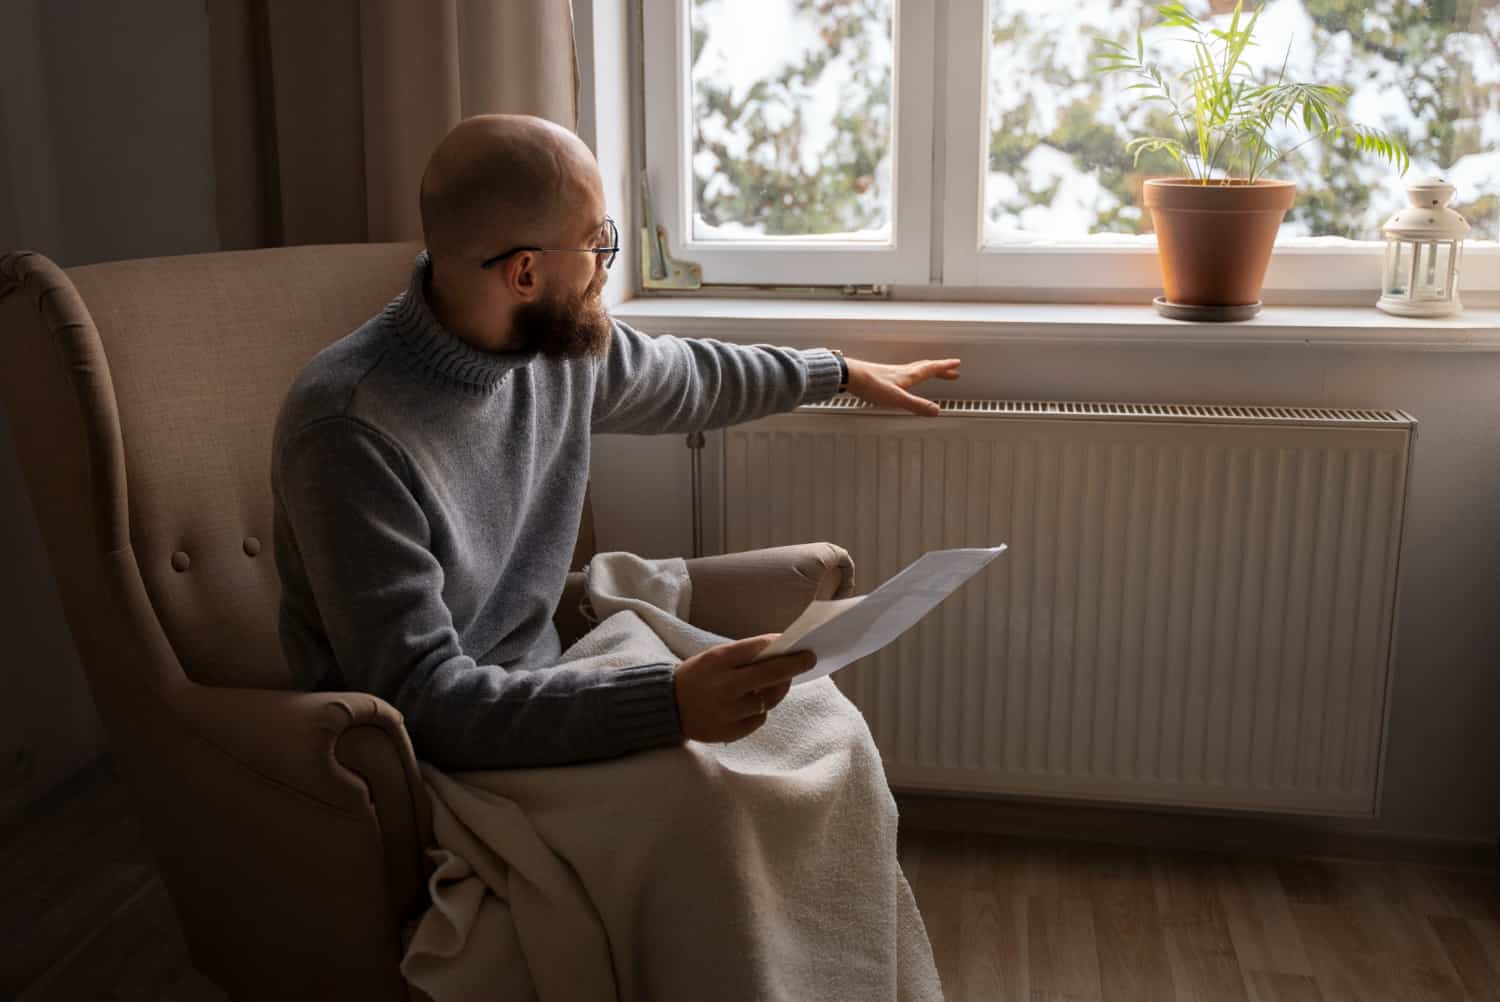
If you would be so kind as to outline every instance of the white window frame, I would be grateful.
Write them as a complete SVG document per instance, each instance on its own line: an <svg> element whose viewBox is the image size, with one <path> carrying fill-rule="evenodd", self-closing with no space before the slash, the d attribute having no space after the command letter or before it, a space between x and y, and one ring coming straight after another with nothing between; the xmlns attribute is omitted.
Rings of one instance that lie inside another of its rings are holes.
<svg viewBox="0 0 1500 1002"><path fill-rule="evenodd" d="M984 246L983 224L985 195L983 166L987 156L991 0L948 0L946 69L947 133L944 145L946 204L944 208L943 286L996 289L1057 290L1059 299L1066 299L1070 290L1098 289L1159 291L1161 280L1156 247L1109 247L1080 241ZM1378 287L1384 242L1347 240L1331 247L1326 240L1294 239L1280 240L1274 249L1263 287L1265 294L1320 292L1365 292ZM1500 291L1500 246L1472 245L1465 247L1460 284L1464 292Z"/></svg>
<svg viewBox="0 0 1500 1002"><path fill-rule="evenodd" d="M679 109L690 109L688 0L643 0L644 38L645 160L657 221L667 226L669 254L703 264L704 283L779 286L876 284L896 286L896 290L1003 299L1013 292L1028 300L1075 301L1109 293L1158 294L1162 284L1155 244L1136 247L1063 241L984 246L984 167L987 158L990 0L897 0L895 71L896 217L892 246L785 237L753 242L702 241L690 239L690 135ZM1384 242L1293 238L1276 244L1263 286L1267 298L1365 301L1378 286ZM1500 245L1472 240L1465 246L1460 287L1464 294L1500 294ZM936 60L939 35L943 44L941 66ZM940 170L931 169L935 151Z"/></svg>
<svg viewBox="0 0 1500 1002"><path fill-rule="evenodd" d="M705 284L791 285L926 284L931 274L931 241L935 12L934 0L894 0L893 117L892 121L894 218L890 242L852 241L823 238L774 237L755 241L698 240L691 237L691 131L686 122L691 106L689 0L643 0L645 122L645 161L656 222L666 227L670 255L701 264Z"/></svg>

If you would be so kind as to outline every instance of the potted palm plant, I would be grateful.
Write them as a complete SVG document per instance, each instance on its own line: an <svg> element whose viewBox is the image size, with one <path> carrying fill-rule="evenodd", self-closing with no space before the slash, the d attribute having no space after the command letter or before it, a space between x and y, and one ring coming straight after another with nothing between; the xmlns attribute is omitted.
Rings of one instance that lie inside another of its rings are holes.
<svg viewBox="0 0 1500 1002"><path fill-rule="evenodd" d="M1243 319L1255 315L1276 234L1297 193L1295 183L1267 176L1301 146L1320 141L1347 143L1356 151L1381 158L1406 172L1410 157L1401 142L1381 130L1348 122L1341 114L1350 94L1345 87L1286 80L1286 59L1274 78L1258 79L1245 62L1261 11L1246 16L1239 1L1223 26L1196 17L1180 2L1167 2L1157 8L1161 26L1184 29L1192 64L1180 74L1168 70L1147 51L1143 29L1137 32L1134 47L1100 37L1097 70L1139 78L1126 89L1144 92L1143 101L1160 104L1174 124L1173 135L1141 135L1126 145L1137 166L1145 153L1165 153L1181 171L1181 176L1148 178L1142 197L1156 231L1165 295L1156 301L1160 312L1185 319ZM1280 137L1287 130L1304 134L1300 142L1286 144Z"/></svg>

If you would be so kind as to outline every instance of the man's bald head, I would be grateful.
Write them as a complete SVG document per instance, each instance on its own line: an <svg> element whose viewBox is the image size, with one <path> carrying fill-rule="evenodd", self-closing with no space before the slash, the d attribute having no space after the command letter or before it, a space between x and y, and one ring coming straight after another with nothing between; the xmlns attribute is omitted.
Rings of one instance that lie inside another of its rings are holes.
<svg viewBox="0 0 1500 1002"><path fill-rule="evenodd" d="M578 240L579 234L566 234L571 217L600 185L596 161L588 148L574 133L542 118L517 115L482 115L466 119L449 132L430 157L421 183L420 208L425 241L434 261L478 261L518 245L555 246L563 239Z"/></svg>

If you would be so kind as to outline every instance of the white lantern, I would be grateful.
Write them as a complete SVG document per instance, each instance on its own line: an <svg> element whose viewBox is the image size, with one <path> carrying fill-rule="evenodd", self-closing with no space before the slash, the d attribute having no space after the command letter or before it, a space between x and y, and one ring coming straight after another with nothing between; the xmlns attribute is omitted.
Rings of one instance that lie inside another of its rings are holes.
<svg viewBox="0 0 1500 1002"><path fill-rule="evenodd" d="M1455 194L1455 187L1440 175L1417 178L1406 188L1410 205L1393 216L1382 229L1386 239L1386 251L1379 308L1391 314L1410 317L1437 317L1458 314L1462 308L1459 295L1459 274L1462 244L1471 227L1460 214L1448 207Z"/></svg>

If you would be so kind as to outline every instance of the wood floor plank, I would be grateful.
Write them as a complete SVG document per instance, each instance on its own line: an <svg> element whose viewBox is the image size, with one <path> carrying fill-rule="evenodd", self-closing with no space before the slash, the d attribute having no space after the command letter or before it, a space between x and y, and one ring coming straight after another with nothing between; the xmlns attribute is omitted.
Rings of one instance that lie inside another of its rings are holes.
<svg viewBox="0 0 1500 1002"><path fill-rule="evenodd" d="M86 769L84 775L65 784L77 799L58 801L49 795L28 817L31 824L11 823L0 835L0 938L10 934L17 916L16 907L28 898L44 897L76 876L81 865L116 862L143 862L149 859L136 815L116 784L96 769Z"/></svg>
<svg viewBox="0 0 1500 1002"><path fill-rule="evenodd" d="M1220 873L1217 888L1241 970L1311 977L1313 971L1300 935L1290 910L1290 903L1274 866L1268 860L1239 859L1227 861Z"/></svg>
<svg viewBox="0 0 1500 1002"><path fill-rule="evenodd" d="M969 842L971 871L976 882L972 886L976 889L991 891L998 898L1039 898L1055 901L1063 896L1061 873L1063 854L1061 847L1040 844L1033 841L985 836L971 836Z"/></svg>
<svg viewBox="0 0 1500 1002"><path fill-rule="evenodd" d="M37 909L28 923L0 942L0 998L14 998L77 945L80 929L91 929L106 921L154 878L152 871L140 864L109 864L90 866L80 863L84 870L75 884L54 900Z"/></svg>
<svg viewBox="0 0 1500 1002"><path fill-rule="evenodd" d="M157 1002L227 1002L227 998L218 988L205 978L190 969L178 978L163 994Z"/></svg>
<svg viewBox="0 0 1500 1002"><path fill-rule="evenodd" d="M1381 969L1380 959L1376 954L1376 941L1357 920L1353 921L1336 902L1318 904L1294 899L1290 906L1324 1002L1372 1002L1388 998L1394 988Z"/></svg>
<svg viewBox="0 0 1500 1002"><path fill-rule="evenodd" d="M1314 978L1309 976L1256 970L1246 972L1246 984L1251 1002L1325 1002Z"/></svg>
<svg viewBox="0 0 1500 1002"><path fill-rule="evenodd" d="M107 759L85 767L0 829L0 998L12 998L75 947L84 933L98 926L142 888L153 872L129 794Z"/></svg>
<svg viewBox="0 0 1500 1002"><path fill-rule="evenodd" d="M1278 860L1273 864L1287 899L1291 904L1332 905L1338 901L1338 876L1326 862L1318 860Z"/></svg>
<svg viewBox="0 0 1500 1002"><path fill-rule="evenodd" d="M1100 848L1082 858L1087 864L1085 889L1092 905L1103 999L1107 1002L1153 1002L1173 998L1176 992L1167 951L1165 934L1155 900L1151 858L1136 850Z"/></svg>
<svg viewBox="0 0 1500 1002"><path fill-rule="evenodd" d="M1488 919L1467 920L1471 932L1480 946L1491 969L1500 973L1500 922Z"/></svg>
<svg viewBox="0 0 1500 1002"><path fill-rule="evenodd" d="M931 837L922 839L913 846L911 857L919 880L933 890L943 890L962 891L969 883L969 859L965 836L954 833L931 833Z"/></svg>
<svg viewBox="0 0 1500 1002"><path fill-rule="evenodd" d="M1177 999L1222 1002L1242 1002L1247 999L1245 982L1217 889L1226 863L1221 858L1200 854L1162 854L1154 857L1154 881L1157 905L1162 920Z"/></svg>
<svg viewBox="0 0 1500 1002"><path fill-rule="evenodd" d="M1449 870L1408 864L1400 867L1414 910L1423 915L1500 920L1500 887L1494 874Z"/></svg>
<svg viewBox="0 0 1500 1002"><path fill-rule="evenodd" d="M1331 905L1294 904L1292 908L1315 968L1318 983L1326 1002L1461 1002L1466 998L1460 978L1425 920L1409 910L1363 906L1347 901Z"/></svg>
<svg viewBox="0 0 1500 1002"><path fill-rule="evenodd" d="M190 966L170 902L159 880L153 880L77 951L20 996L17 1002L91 1002L98 999L114 1002L156 1002L182 978Z"/></svg>
<svg viewBox="0 0 1500 1002"><path fill-rule="evenodd" d="M1402 998L1435 1002L1464 1002L1465 992L1461 979L1430 922L1416 905L1408 864L1349 862L1332 864L1338 875L1341 901L1346 915L1356 917L1374 938L1377 956Z"/></svg>
<svg viewBox="0 0 1500 1002"><path fill-rule="evenodd" d="M964 859L962 837L955 836L950 838L923 840L910 848L905 871L928 934L939 976L944 987L961 983L962 898L967 882L967 870Z"/></svg>
<svg viewBox="0 0 1500 1002"><path fill-rule="evenodd" d="M1464 1002L1468 997L1460 974L1429 920L1409 911L1390 910L1379 913L1387 931L1390 954L1398 964L1398 977L1405 997L1418 1002Z"/></svg>
<svg viewBox="0 0 1500 1002"><path fill-rule="evenodd" d="M967 890L963 894L959 957L960 974L956 982L944 982L949 1002L1026 1002L1031 996L1027 931L1027 899L1019 898L1002 899L987 891Z"/></svg>
<svg viewBox="0 0 1500 1002"><path fill-rule="evenodd" d="M1081 899L1032 897L1028 900L1026 929L1031 1002L1087 1002L1102 998L1102 991L1091 903Z"/></svg>
<svg viewBox="0 0 1500 1002"><path fill-rule="evenodd" d="M1442 916L1432 916L1425 919L1432 927L1447 957L1457 972L1469 999L1500 999L1500 977L1474 930L1475 920Z"/></svg>

